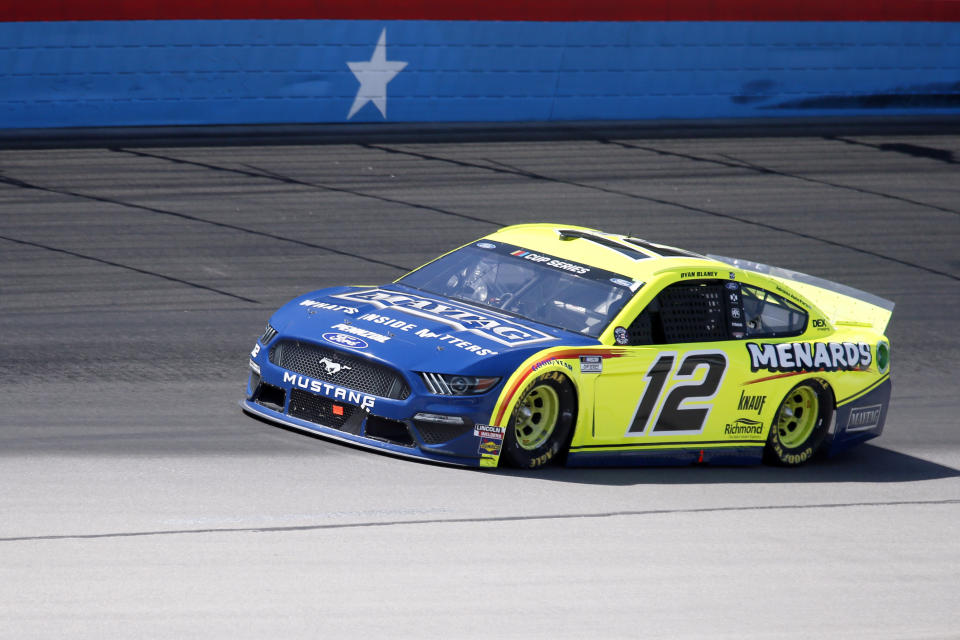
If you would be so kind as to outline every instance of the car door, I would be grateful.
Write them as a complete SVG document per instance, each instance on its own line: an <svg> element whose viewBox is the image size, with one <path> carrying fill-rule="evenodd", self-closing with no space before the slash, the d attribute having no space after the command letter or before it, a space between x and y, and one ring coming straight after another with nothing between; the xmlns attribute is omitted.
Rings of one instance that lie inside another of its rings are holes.
<svg viewBox="0 0 960 640"><path fill-rule="evenodd" d="M619 357L604 359L603 370L596 380L593 432L594 444L645 447L665 446L674 443L695 443L699 446L713 442L729 442L731 438L724 431L749 368L742 346L743 324L739 285L736 281L683 279L678 278L664 287L625 328L626 338L620 330L620 341L627 343Z"/></svg>

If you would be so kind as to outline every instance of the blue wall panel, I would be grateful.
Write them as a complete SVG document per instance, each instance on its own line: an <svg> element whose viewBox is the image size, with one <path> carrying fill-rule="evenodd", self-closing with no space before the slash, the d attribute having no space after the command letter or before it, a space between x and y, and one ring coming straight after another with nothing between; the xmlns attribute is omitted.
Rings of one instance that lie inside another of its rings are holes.
<svg viewBox="0 0 960 640"><path fill-rule="evenodd" d="M896 22L485 22L453 21L196 20L186 21L1 23L0 31L0 128L126 125L415 121L472 121L681 118L960 113L960 23ZM347 120L360 85L346 62L369 62L382 29L386 29L386 60L408 63L387 85L387 118L370 102Z"/></svg>

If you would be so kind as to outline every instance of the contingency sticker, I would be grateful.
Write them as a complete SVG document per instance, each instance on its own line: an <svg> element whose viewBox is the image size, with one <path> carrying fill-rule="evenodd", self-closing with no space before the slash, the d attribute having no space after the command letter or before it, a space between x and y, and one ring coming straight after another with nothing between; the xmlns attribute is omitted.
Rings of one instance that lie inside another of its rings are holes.
<svg viewBox="0 0 960 640"><path fill-rule="evenodd" d="M474 435L478 437L498 440L502 440L504 436L504 427L476 424L474 430Z"/></svg>
<svg viewBox="0 0 960 640"><path fill-rule="evenodd" d="M484 456L499 456L503 442L505 430L503 427L479 424L474 426L474 435L479 438L478 452Z"/></svg>
<svg viewBox="0 0 960 640"><path fill-rule="evenodd" d="M602 356L598 355L580 355L580 369L581 373L602 373L603 365Z"/></svg>
<svg viewBox="0 0 960 640"><path fill-rule="evenodd" d="M480 441L478 453L490 455L499 455L503 440L501 439L495 439L483 437Z"/></svg>

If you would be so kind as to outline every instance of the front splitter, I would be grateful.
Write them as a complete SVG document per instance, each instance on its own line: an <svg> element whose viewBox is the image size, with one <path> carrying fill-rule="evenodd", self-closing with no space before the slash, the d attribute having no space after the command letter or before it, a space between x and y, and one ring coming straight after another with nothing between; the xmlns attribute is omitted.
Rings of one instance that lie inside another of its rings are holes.
<svg viewBox="0 0 960 640"><path fill-rule="evenodd" d="M430 463L463 468L481 468L479 460L469 462L416 449L410 452L404 451L397 445L391 445L379 440L345 433L332 428L317 424L305 424L246 400L241 400L240 405L244 413L253 417L281 426L294 429L312 435L387 455Z"/></svg>

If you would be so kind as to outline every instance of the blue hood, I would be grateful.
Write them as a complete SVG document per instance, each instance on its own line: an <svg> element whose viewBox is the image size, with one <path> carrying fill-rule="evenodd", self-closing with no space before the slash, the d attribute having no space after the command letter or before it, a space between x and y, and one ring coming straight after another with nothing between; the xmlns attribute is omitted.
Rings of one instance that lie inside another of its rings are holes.
<svg viewBox="0 0 960 640"><path fill-rule="evenodd" d="M596 339L392 283L382 287L338 287L316 291L294 299L276 312L269 321L281 336L324 344L390 364L402 370L471 375L508 376L521 362L540 350L551 347L600 344Z"/></svg>

